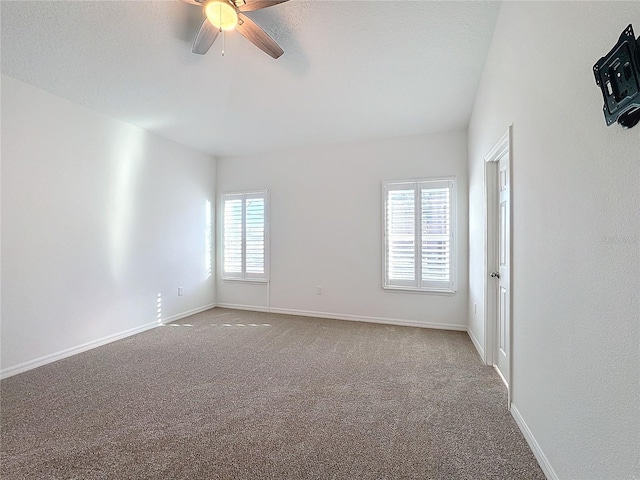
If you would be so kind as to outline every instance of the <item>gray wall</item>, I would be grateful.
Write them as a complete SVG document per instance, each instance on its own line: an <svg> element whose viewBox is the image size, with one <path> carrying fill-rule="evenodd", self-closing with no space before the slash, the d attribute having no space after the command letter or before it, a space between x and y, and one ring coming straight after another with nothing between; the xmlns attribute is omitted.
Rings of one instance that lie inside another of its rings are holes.
<svg viewBox="0 0 640 480"><path fill-rule="evenodd" d="M162 295L161 314L163 320L215 303L215 283L207 252L212 226L207 220L208 201L213 212L215 196L215 159L191 150L3 75L2 80L2 370L3 376L50 361L104 341L158 324L158 294ZM177 286L184 287L184 296L177 297Z"/></svg>
<svg viewBox="0 0 640 480"><path fill-rule="evenodd" d="M244 284L217 279L217 303L264 309L270 304L272 310L363 320L391 322L465 329L467 296L467 154L466 131L405 137L341 145L299 149L235 158L218 159L218 193L265 188L271 188L271 286ZM386 180L403 180L456 175L458 184L458 291L453 295L387 292L382 289L382 214L381 181ZM316 286L323 286L323 295L316 295Z"/></svg>
<svg viewBox="0 0 640 480"><path fill-rule="evenodd" d="M629 22L640 31L640 3L588 2L505 2L502 7L469 129L470 229L470 276L469 327L478 340L484 339L483 265L484 243L483 158L507 128L513 122L513 158L512 181L513 207L513 403L539 446L538 453L551 478L590 480L640 478L640 243L640 126L626 132L617 126L606 127L602 111L603 100L591 71L596 61L609 51ZM479 308L474 316L474 302Z"/></svg>

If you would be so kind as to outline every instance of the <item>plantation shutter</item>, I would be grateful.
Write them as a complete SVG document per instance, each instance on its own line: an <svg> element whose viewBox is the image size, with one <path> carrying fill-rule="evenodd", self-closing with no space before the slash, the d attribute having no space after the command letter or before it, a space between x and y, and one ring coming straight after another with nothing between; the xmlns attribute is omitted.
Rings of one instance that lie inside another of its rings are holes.
<svg viewBox="0 0 640 480"><path fill-rule="evenodd" d="M421 190L422 232L421 245L422 265L422 286L437 286L450 281L451 261L451 232L450 225L451 211L450 207L451 189L446 187L440 188L423 188Z"/></svg>
<svg viewBox="0 0 640 480"><path fill-rule="evenodd" d="M453 222L455 193L455 184L453 179L407 182L384 182L384 223L385 255L384 288L434 291L455 291L454 238Z"/></svg>
<svg viewBox="0 0 640 480"><path fill-rule="evenodd" d="M415 260L415 188L411 185L410 188L392 189L387 192L387 236L387 277L390 284L401 286L413 286L415 282L415 273L416 269Z"/></svg>
<svg viewBox="0 0 640 480"><path fill-rule="evenodd" d="M243 268L243 201L242 196L232 195L228 195L224 197L223 238L223 249L224 253L223 258L223 274L228 277L242 278Z"/></svg>
<svg viewBox="0 0 640 480"><path fill-rule="evenodd" d="M246 248L245 257L247 278L265 278L265 200L264 196L256 196L252 195L245 198L245 209L246 215L245 219L246 231Z"/></svg>
<svg viewBox="0 0 640 480"><path fill-rule="evenodd" d="M266 224L266 191L256 193L228 194L223 196L223 278L231 279L264 281L267 277L266 256L267 233Z"/></svg>

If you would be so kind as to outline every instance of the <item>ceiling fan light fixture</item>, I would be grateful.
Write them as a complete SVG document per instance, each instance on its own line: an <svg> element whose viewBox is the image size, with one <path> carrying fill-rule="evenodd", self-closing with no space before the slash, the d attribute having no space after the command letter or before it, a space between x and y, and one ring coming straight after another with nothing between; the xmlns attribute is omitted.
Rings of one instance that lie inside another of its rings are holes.
<svg viewBox="0 0 640 480"><path fill-rule="evenodd" d="M225 0L210 0L204 7L206 17L214 26L222 30L231 30L235 28L238 22L238 16L235 8Z"/></svg>

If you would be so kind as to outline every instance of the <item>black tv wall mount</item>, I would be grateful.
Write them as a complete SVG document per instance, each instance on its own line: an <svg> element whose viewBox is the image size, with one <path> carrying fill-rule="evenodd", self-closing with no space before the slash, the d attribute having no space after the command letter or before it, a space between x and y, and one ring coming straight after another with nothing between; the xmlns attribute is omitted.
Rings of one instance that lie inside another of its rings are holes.
<svg viewBox="0 0 640 480"><path fill-rule="evenodd" d="M602 92L604 100L604 115L608 127L617 121L624 128L631 128L640 122L640 36L636 40L631 23L622 33L617 43L609 53L595 64L593 68L596 82Z"/></svg>

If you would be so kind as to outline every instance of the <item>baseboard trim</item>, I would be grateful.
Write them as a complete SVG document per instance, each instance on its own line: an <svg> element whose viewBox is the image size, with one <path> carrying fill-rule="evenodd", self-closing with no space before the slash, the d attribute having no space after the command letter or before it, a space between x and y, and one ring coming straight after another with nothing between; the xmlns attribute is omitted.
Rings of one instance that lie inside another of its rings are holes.
<svg viewBox="0 0 640 480"><path fill-rule="evenodd" d="M495 366L494 364L493 368L495 372L496 372L501 380L505 386L508 392L509 392L509 385L506 379L496 364ZM507 406L509 407L507 408L511 408L511 404Z"/></svg>
<svg viewBox="0 0 640 480"><path fill-rule="evenodd" d="M467 328L467 332L471 340L479 354L483 362L486 363L486 359L484 350L482 346L473 332L470 328Z"/></svg>
<svg viewBox="0 0 640 480"><path fill-rule="evenodd" d="M161 323L164 324L170 323L181 319L213 308L220 305L213 303L207 305L189 310L169 317L163 318Z"/></svg>
<svg viewBox="0 0 640 480"><path fill-rule="evenodd" d="M292 309L273 307L269 308L265 307L235 304L217 303L216 307L252 311L311 317L363 322L403 326L426 328L451 330L460 331L467 331L466 325L457 325L434 323L421 322L417 321L355 315L330 313L326 312Z"/></svg>
<svg viewBox="0 0 640 480"><path fill-rule="evenodd" d="M402 326L462 331L467 331L467 325L456 325L426 322L379 317L375 317L345 314L340 314L316 311L280 308L274 307L269 308L243 305L218 303L217 307L254 311L265 312L300 316L364 322Z"/></svg>
<svg viewBox="0 0 640 480"><path fill-rule="evenodd" d="M7 378L36 368L74 355L133 335L158 327L160 324L156 321L150 323L114 334L89 342L54 353L47 355L4 369L0 371L0 379Z"/></svg>
<svg viewBox="0 0 640 480"><path fill-rule="evenodd" d="M512 415L531 449L545 475L548 480L560 480L554 470L528 426L514 403L512 401L510 410Z"/></svg>
<svg viewBox="0 0 640 480"><path fill-rule="evenodd" d="M0 379L8 378L12 376L71 356L124 338L146 331L164 324L172 322L215 307L215 304L209 304L204 306L189 310L164 319L160 323L156 321L111 335L74 347L58 352L47 355L1 370L0 371Z"/></svg>
<svg viewBox="0 0 640 480"><path fill-rule="evenodd" d="M270 311L267 307L254 306L250 305L235 304L223 303L217 303L215 306L219 308L224 308L237 310L241 310L261 312L266 313Z"/></svg>

